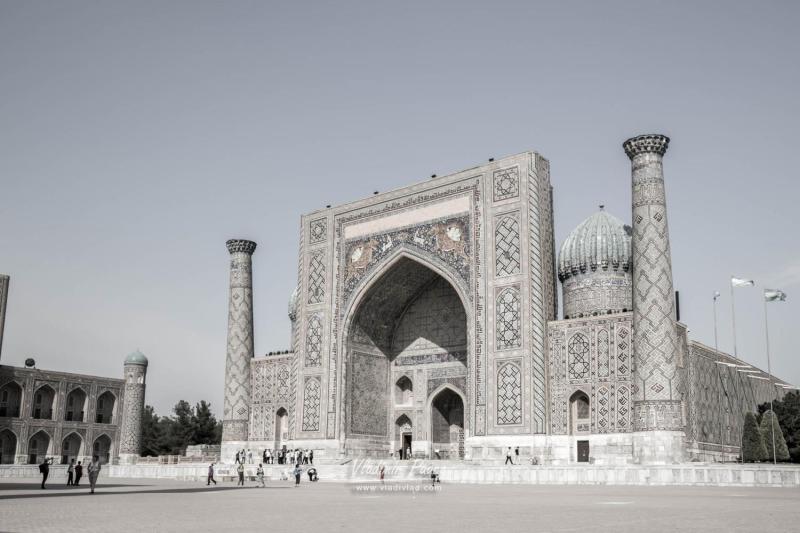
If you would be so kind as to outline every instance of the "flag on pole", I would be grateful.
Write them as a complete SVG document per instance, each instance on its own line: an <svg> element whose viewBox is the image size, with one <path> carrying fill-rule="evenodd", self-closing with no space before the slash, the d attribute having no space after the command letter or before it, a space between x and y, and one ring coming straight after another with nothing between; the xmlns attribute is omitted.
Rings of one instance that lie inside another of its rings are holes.
<svg viewBox="0 0 800 533"><path fill-rule="evenodd" d="M754 286L754 281L752 280L745 279L733 277L731 279L731 286L735 288L742 287L750 286Z"/></svg>
<svg viewBox="0 0 800 533"><path fill-rule="evenodd" d="M716 301L721 295L719 291L714 291L713 298Z"/></svg>
<svg viewBox="0 0 800 533"><path fill-rule="evenodd" d="M764 289L764 295L766 302L777 301L785 301L787 296L783 291L776 289Z"/></svg>

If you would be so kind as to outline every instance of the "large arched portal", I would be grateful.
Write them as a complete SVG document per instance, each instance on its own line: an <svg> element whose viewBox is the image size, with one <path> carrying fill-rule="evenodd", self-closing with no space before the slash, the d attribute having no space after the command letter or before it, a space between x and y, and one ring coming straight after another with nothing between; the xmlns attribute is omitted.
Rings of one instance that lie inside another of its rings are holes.
<svg viewBox="0 0 800 533"><path fill-rule="evenodd" d="M430 454L431 440L426 431L429 414L423 408L430 394L442 380L467 380L467 313L461 296L451 283L433 269L408 256L401 256L377 276L359 298L351 313L345 341L346 365L344 430L347 454L385 456L389 452L398 453L404 445L413 442L413 454ZM403 413L409 413L407 431L396 431L396 422ZM461 403L462 431L465 406ZM417 403L417 415L410 414Z"/></svg>

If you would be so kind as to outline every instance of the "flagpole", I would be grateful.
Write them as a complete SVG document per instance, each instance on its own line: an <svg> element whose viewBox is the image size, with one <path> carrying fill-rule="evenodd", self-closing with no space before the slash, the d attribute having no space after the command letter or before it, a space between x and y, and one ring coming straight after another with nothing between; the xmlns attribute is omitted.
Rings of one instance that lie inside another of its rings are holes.
<svg viewBox="0 0 800 533"><path fill-rule="evenodd" d="M770 399L770 411L772 411L772 416L770 420L771 433L772 437L773 459L773 464L776 464L776 458L775 435L774 427L777 420L777 416L773 409L773 398L775 395L775 387L773 381L773 377L771 373L770 348L769 343L768 318L768 308L766 295L764 295L764 306L765 328L765 333L768 373L770 380L770 384L772 389Z"/></svg>
<svg viewBox="0 0 800 533"><path fill-rule="evenodd" d="M735 293L733 283L733 276L731 276L730 288L731 296L732 319L733 339L734 357L738 359L737 344L736 328L735 313Z"/></svg>
<svg viewBox="0 0 800 533"><path fill-rule="evenodd" d="M715 351L719 352L718 345L718 340L717 317L717 300L719 296L719 293L715 291L713 299L713 307L714 329Z"/></svg>

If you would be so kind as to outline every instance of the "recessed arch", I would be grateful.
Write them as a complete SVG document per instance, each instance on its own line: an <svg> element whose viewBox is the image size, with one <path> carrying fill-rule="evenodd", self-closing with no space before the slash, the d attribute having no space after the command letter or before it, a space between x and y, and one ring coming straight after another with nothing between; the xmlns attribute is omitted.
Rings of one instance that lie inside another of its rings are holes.
<svg viewBox="0 0 800 533"><path fill-rule="evenodd" d="M77 432L73 431L68 434L62 439L61 454L61 464L69 464L71 460L78 460L81 456L85 455L84 449L84 438Z"/></svg>
<svg viewBox="0 0 800 533"><path fill-rule="evenodd" d="M276 450L283 448L283 443L288 440L288 411L285 407L281 406L275 411L275 423L274 438L275 444L274 446Z"/></svg>
<svg viewBox="0 0 800 533"><path fill-rule="evenodd" d="M575 435L584 435L590 433L591 423L591 411L590 396L581 389L577 389L569 398L570 426L570 434Z"/></svg>
<svg viewBox="0 0 800 533"><path fill-rule="evenodd" d="M95 418L96 423L110 424L113 423L113 419L116 402L116 395L108 389L98 396L96 401Z"/></svg>
<svg viewBox="0 0 800 533"><path fill-rule="evenodd" d="M56 394L55 390L48 384L43 384L34 391L32 404L31 405L31 414L32 418L49 420L53 419L55 398Z"/></svg>
<svg viewBox="0 0 800 533"><path fill-rule="evenodd" d="M429 432L431 449L430 457L444 459L464 459L464 442L466 435L465 415L466 403L464 394L451 384L447 383L439 386L428 396L427 411L430 415Z"/></svg>
<svg viewBox="0 0 800 533"><path fill-rule="evenodd" d="M395 404L400 405L409 405L413 404L413 381L406 375L401 375L395 383Z"/></svg>
<svg viewBox="0 0 800 533"><path fill-rule="evenodd" d="M28 438L28 464L39 464L52 453L52 437L48 431L44 429L40 429Z"/></svg>
<svg viewBox="0 0 800 533"><path fill-rule="evenodd" d="M412 404L415 387L411 377L417 370L431 363L459 369L452 375L466 374L471 351L469 298L459 275L440 260L408 247L401 247L384 259L354 286L344 308L341 330L337 400L340 404L339 434L345 441L345 449L361 455L364 445L372 447L366 454L382 454L389 451L389 442L395 440L395 422L398 415L392 410ZM385 440L385 446L377 447L380 440Z"/></svg>
<svg viewBox="0 0 800 533"><path fill-rule="evenodd" d="M64 420L68 421L85 422L85 414L88 407L88 393L80 386L75 386L66 396L64 410Z"/></svg>
<svg viewBox="0 0 800 533"><path fill-rule="evenodd" d="M18 446L18 438L16 433L9 428L0 429L0 464L15 464Z"/></svg>
<svg viewBox="0 0 800 533"><path fill-rule="evenodd" d="M0 387L0 417L20 417L20 410L22 403L23 390L21 386L18 382L12 380Z"/></svg>
<svg viewBox="0 0 800 533"><path fill-rule="evenodd" d="M97 456L102 464L110 463L112 452L112 439L108 434L102 433L94 439L92 449L92 456Z"/></svg>

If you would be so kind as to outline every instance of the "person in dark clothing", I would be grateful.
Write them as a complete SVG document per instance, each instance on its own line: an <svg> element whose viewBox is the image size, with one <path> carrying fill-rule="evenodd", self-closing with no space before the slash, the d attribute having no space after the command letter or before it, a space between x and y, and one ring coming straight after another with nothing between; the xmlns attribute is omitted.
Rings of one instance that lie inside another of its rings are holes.
<svg viewBox="0 0 800 533"><path fill-rule="evenodd" d="M78 486L81 478L83 474L83 467L81 461L78 461L77 465L75 467L75 473L74 486Z"/></svg>
<svg viewBox="0 0 800 533"><path fill-rule="evenodd" d="M313 468L308 469L307 473L309 478L309 481L318 481L317 473L316 469L312 467Z"/></svg>
<svg viewBox="0 0 800 533"><path fill-rule="evenodd" d="M299 486L302 473L302 470L299 463L298 462L295 466L295 467L293 472L295 476L295 487Z"/></svg>
<svg viewBox="0 0 800 533"><path fill-rule="evenodd" d="M216 464L212 462L208 468L207 485L210 485L213 481L214 485L218 484L214 478L214 464Z"/></svg>
<svg viewBox="0 0 800 533"><path fill-rule="evenodd" d="M310 464L313 465L313 458L314 454L313 450L310 450L309 453L308 457L309 461Z"/></svg>
<svg viewBox="0 0 800 533"><path fill-rule="evenodd" d="M514 464L512 458L512 451L511 447L508 447L506 454L506 461L505 463L506 465L510 463L513 465Z"/></svg>
<svg viewBox="0 0 800 533"><path fill-rule="evenodd" d="M41 489L45 489L45 483L48 477L49 473L49 466L52 464L53 460L52 458L50 459L46 459L39 465L39 469L43 476L41 484Z"/></svg>
<svg viewBox="0 0 800 533"><path fill-rule="evenodd" d="M519 448L520 447L516 446L514 452L515 450L515 454L516 464L519 464Z"/></svg>

